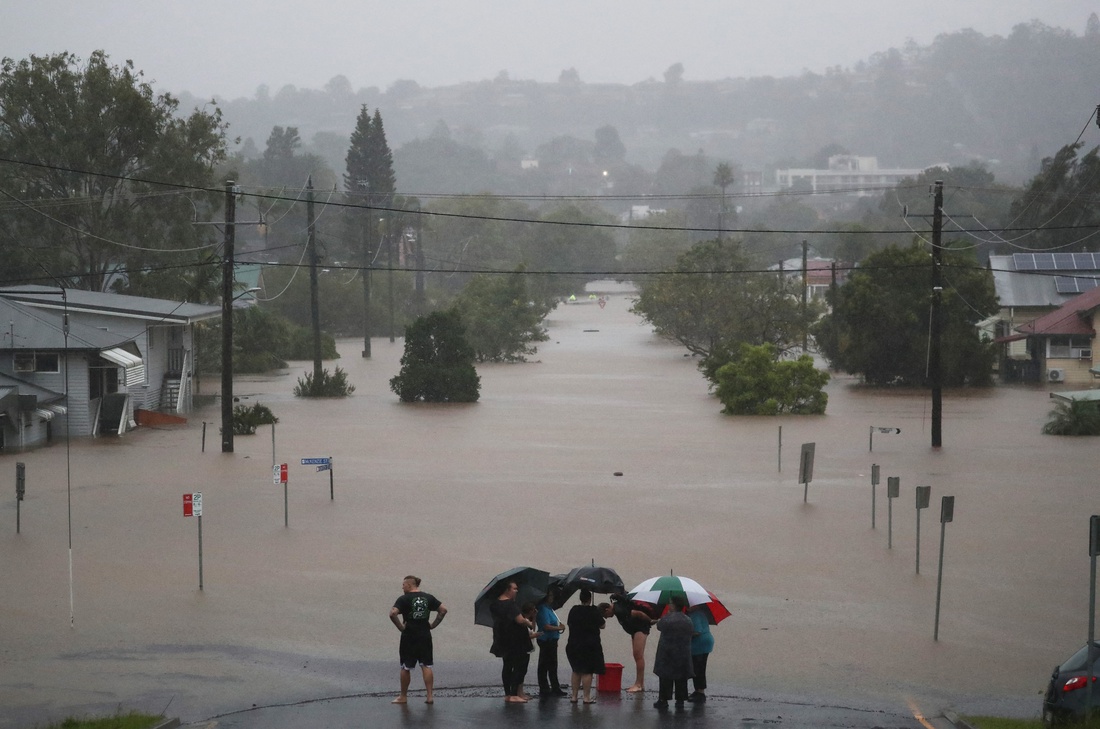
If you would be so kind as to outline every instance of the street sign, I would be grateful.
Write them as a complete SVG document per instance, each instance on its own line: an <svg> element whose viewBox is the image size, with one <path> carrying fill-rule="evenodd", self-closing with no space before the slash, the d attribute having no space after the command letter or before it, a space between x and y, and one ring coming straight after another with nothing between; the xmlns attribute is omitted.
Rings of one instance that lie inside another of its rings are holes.
<svg viewBox="0 0 1100 729"><path fill-rule="evenodd" d="M193 494L188 493L183 495L183 517L189 517L193 516Z"/></svg>
<svg viewBox="0 0 1100 729"><path fill-rule="evenodd" d="M941 502L941 523L949 523L953 521L954 496L943 496Z"/></svg>
<svg viewBox="0 0 1100 729"><path fill-rule="evenodd" d="M202 516L202 492L197 492L192 495L192 507L194 516L198 517Z"/></svg>
<svg viewBox="0 0 1100 729"><path fill-rule="evenodd" d="M916 489L916 507L918 510L928 508L930 503L930 486L918 486Z"/></svg>
<svg viewBox="0 0 1100 729"><path fill-rule="evenodd" d="M301 465L331 465L331 457L313 457L311 458L301 458Z"/></svg>
<svg viewBox="0 0 1100 729"><path fill-rule="evenodd" d="M1090 536L1089 553L1090 557L1100 556L1100 516L1093 514L1090 518Z"/></svg>
<svg viewBox="0 0 1100 729"><path fill-rule="evenodd" d="M900 497L900 477L893 476L888 478L887 489L887 496L891 499Z"/></svg>
<svg viewBox="0 0 1100 729"><path fill-rule="evenodd" d="M880 466L877 464L872 464L871 479L872 486L880 484Z"/></svg>
<svg viewBox="0 0 1100 729"><path fill-rule="evenodd" d="M25 464L22 462L16 462L16 497L19 502L25 498Z"/></svg>
<svg viewBox="0 0 1100 729"><path fill-rule="evenodd" d="M801 447L800 459L799 482L805 484L811 482L813 478L813 472L816 443L803 443Z"/></svg>
<svg viewBox="0 0 1100 729"><path fill-rule="evenodd" d="M282 483L284 484L288 482L288 464L285 463L273 466L273 483L278 484Z"/></svg>
<svg viewBox="0 0 1100 729"><path fill-rule="evenodd" d="M900 434L901 431L900 428L890 427L876 427L876 429L879 433L888 434Z"/></svg>

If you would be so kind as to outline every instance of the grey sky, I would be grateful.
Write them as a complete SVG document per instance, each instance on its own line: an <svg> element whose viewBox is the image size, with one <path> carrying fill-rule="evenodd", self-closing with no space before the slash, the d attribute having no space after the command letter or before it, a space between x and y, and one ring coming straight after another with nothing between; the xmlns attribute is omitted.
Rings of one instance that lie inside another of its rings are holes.
<svg viewBox="0 0 1100 729"><path fill-rule="evenodd" d="M1034 19L1081 34L1096 0L765 0L386 0L257 1L168 0L0 0L0 55L16 58L68 50L84 58L95 49L104 49L115 63L131 58L158 89L228 97L251 96L262 83L275 92L284 85L321 89L335 75L346 75L353 88L387 87L397 79L413 79L425 87L489 79L506 70L513 79L556 81L562 70L575 67L583 81L633 83L661 76L672 63L683 63L687 80L763 75L786 76L838 65L848 67L878 51L901 46L909 39L925 45L939 34L969 27L985 35L1007 35L1015 25Z"/></svg>

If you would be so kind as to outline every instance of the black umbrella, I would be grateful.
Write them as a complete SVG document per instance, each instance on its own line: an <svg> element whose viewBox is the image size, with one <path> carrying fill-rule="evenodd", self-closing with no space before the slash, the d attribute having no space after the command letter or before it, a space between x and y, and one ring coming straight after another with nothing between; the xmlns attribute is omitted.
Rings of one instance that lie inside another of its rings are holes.
<svg viewBox="0 0 1100 729"><path fill-rule="evenodd" d="M557 598L551 606L555 609L559 609L578 590L584 588L594 593L607 594L619 593L625 591L625 584L614 569L593 564L574 568L564 575L558 575L551 579L550 586L557 588Z"/></svg>
<svg viewBox="0 0 1100 729"><path fill-rule="evenodd" d="M509 582L515 582L520 589L515 600L520 604L527 602L537 602L546 596L548 587L549 573L533 567L516 567L501 573L488 582L475 599L475 624L493 628L494 622L489 607L497 599Z"/></svg>

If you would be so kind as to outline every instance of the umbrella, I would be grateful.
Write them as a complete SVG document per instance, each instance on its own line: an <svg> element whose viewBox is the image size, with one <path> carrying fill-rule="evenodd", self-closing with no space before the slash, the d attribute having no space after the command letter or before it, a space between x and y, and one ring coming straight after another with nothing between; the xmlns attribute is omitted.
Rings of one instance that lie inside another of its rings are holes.
<svg viewBox="0 0 1100 729"><path fill-rule="evenodd" d="M549 586L557 589L557 598L551 606L555 609L560 609L577 590L584 588L594 593L608 594L622 592L625 588L625 584L613 568L595 565L593 560L592 564L574 568L565 574L555 575L550 578Z"/></svg>
<svg viewBox="0 0 1100 729"><path fill-rule="evenodd" d="M517 583L519 590L516 600L519 604L527 602L536 602L545 597L548 587L549 573L535 568L523 566L504 571L490 580L475 599L475 624L489 627L493 627L493 619L489 607L500 595L503 589L508 583L513 581Z"/></svg>
<svg viewBox="0 0 1100 729"><path fill-rule="evenodd" d="M730 612L713 593L707 590L695 580L685 577L670 575L647 579L627 594L633 600L667 608L673 595L679 595L685 598L689 606L704 605L707 611L709 624L717 624L730 616Z"/></svg>

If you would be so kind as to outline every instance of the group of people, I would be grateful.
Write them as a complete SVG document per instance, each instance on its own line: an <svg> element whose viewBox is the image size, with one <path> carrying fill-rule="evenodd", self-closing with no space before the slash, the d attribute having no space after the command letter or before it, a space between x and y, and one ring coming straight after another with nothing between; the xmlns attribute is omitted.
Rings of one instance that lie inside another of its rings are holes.
<svg viewBox="0 0 1100 729"><path fill-rule="evenodd" d="M634 694L645 690L645 648L652 626L660 633L653 669L660 683L655 708L665 709L673 699L679 707L685 702L706 702L706 663L714 645L705 606L688 607L685 598L674 595L665 609L634 602L625 594L612 594L609 603L593 604L593 594L587 589L578 590L579 603L571 608L563 625L553 608L558 596L554 587L541 602L517 604L518 582L507 581L489 607L493 620L492 654L502 660L501 678L505 703L527 703L530 699L523 688L532 653L538 649L537 674L540 700L569 696L572 703L596 704L592 683L595 676L604 674L606 667L600 633L612 617L630 635L637 679L626 691ZM433 653L431 632L443 619L448 610L437 598L420 590L420 578L411 575L404 578L401 595L390 610L390 619L400 631L400 694L392 703L405 704L413 670L419 663L424 679L427 703L433 703ZM563 690L558 678L558 649L561 636L568 630L565 652L571 671L570 692ZM688 694L688 678L693 681L693 692Z"/></svg>

